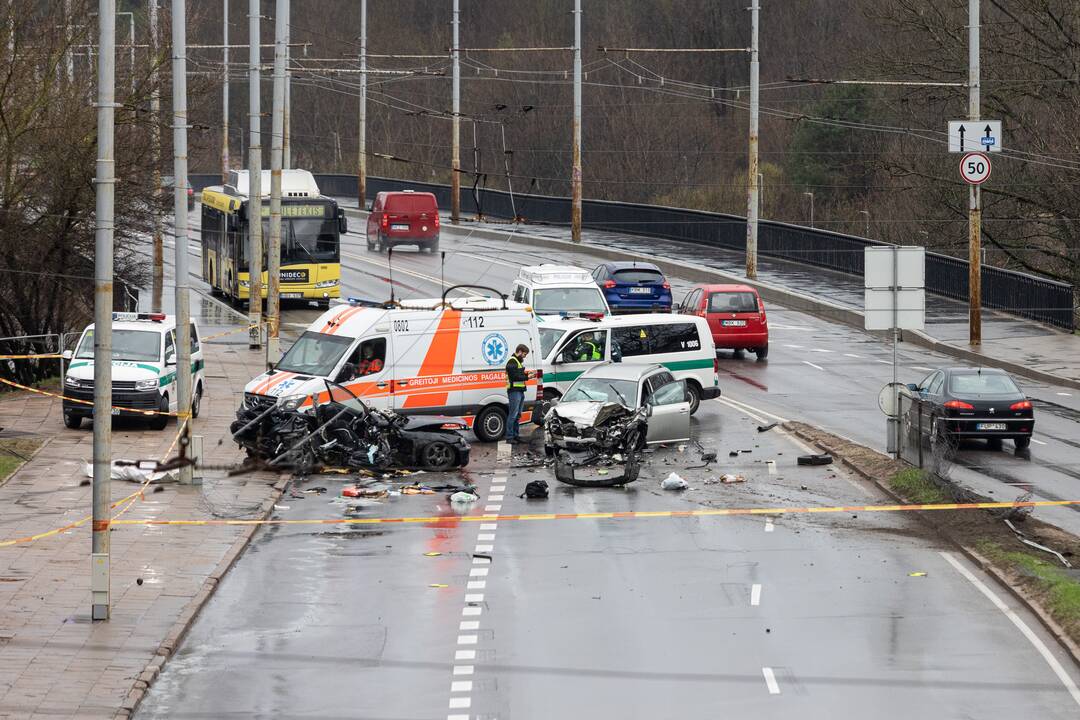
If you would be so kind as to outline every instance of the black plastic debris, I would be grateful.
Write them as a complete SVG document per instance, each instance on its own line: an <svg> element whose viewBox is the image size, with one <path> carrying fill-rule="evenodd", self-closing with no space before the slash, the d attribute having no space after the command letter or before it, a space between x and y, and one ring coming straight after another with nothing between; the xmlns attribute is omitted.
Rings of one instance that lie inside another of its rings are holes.
<svg viewBox="0 0 1080 720"><path fill-rule="evenodd" d="M809 455L802 455L797 458L797 464L805 466L821 466L831 464L833 460L832 456L828 454L813 454Z"/></svg>
<svg viewBox="0 0 1080 720"><path fill-rule="evenodd" d="M766 432L775 428L778 424L776 421L767 425L757 427L757 432Z"/></svg>
<svg viewBox="0 0 1080 720"><path fill-rule="evenodd" d="M546 499L549 494L549 487L547 481L542 480L533 480L527 483L524 492L518 497L530 499Z"/></svg>

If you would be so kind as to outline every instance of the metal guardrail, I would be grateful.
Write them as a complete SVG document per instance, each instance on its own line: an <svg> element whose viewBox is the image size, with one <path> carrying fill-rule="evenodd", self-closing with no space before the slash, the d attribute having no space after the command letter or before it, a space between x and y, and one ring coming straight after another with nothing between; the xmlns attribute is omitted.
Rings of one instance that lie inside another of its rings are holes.
<svg viewBox="0 0 1080 720"><path fill-rule="evenodd" d="M746 222L744 217L696 210L598 200L584 200L583 215L587 228L715 246L739 252L745 252ZM774 221L762 221L759 226L759 255L815 266L861 277L863 273L863 249L887 244L880 241ZM982 305L1070 330L1074 329L1074 295L1072 285L1010 270L983 266L982 271ZM570 198L462 187L462 212L504 218L521 217L537 223L566 224L570 216ZM926 255L926 289L932 293L959 300L968 299L968 261L929 251ZM450 206L450 186L430 183L368 177L368 194L408 188L435 193L441 208ZM358 181L353 174L315 174L322 193L332 196L354 197ZM220 175L190 175L190 183L197 189L220 182Z"/></svg>

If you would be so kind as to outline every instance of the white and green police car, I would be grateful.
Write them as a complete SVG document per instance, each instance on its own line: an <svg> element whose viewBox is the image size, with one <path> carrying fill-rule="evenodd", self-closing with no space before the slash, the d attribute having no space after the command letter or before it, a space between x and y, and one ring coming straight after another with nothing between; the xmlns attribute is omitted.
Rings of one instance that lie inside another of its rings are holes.
<svg viewBox="0 0 1080 720"><path fill-rule="evenodd" d="M112 416L147 418L154 429L164 429L170 417L162 414L148 415L119 409L146 410L171 412L177 409L176 360L176 325L174 316L157 313L113 313L112 336ZM63 418L66 426L75 429L81 426L83 418L93 417L93 406L71 400L93 401L94 373L94 325L90 324L83 332L74 353L66 351L63 356L70 361L64 380ZM192 416L197 417L205 387L203 355L197 325L193 320L191 326L192 397Z"/></svg>

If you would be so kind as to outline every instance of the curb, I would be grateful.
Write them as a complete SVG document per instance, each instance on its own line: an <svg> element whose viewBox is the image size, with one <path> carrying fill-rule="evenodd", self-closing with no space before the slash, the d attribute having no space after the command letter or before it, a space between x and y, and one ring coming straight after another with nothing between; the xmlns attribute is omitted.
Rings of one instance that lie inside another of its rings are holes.
<svg viewBox="0 0 1080 720"><path fill-rule="evenodd" d="M242 526L241 534L204 581L201 588L184 608L157 649L154 657L136 678L131 689L114 716L114 720L125 720L132 717L152 684L160 673L168 659L175 652L202 609L213 595L219 582L241 556L260 525ZM274 485L272 495L263 502L257 517L262 520L268 518L290 479L279 479Z"/></svg>
<svg viewBox="0 0 1080 720"><path fill-rule="evenodd" d="M46 436L37 436L45 438L42 444L29 455L28 459L6 478L0 480L0 488L5 485L18 474L25 467L32 461L51 443L55 436L56 435L50 435Z"/></svg>
<svg viewBox="0 0 1080 720"><path fill-rule="evenodd" d="M864 314L858 310L826 301L771 283L753 280L726 272L626 250L618 250L602 246L571 243L567 241L524 234L514 231L497 231L485 229L472 229L471 235L482 239L511 242L543 248L574 252L583 252L610 260L640 260L655 264L667 273L704 283L720 280L754 287L765 301L850 326L878 337L885 338L885 332L864 331ZM973 363L998 368L1035 381L1080 389L1080 380L1032 369L1019 363L995 359L968 349L938 340L920 331L905 331L902 336L907 341L934 351ZM458 225L456 229L465 230L467 226Z"/></svg>
<svg viewBox="0 0 1080 720"><path fill-rule="evenodd" d="M914 514L922 524L932 530L956 549L972 563L987 574L1038 619L1045 629L1068 654L1076 665L1080 667L1080 648L1042 606L1025 595L1023 589L1011 583L1000 569L976 551L962 544L948 531L932 523L920 512ZM789 423L783 423L784 429L806 442L832 454L846 467L873 484L886 495L899 504L910 504L877 478L837 453L834 449L794 427Z"/></svg>

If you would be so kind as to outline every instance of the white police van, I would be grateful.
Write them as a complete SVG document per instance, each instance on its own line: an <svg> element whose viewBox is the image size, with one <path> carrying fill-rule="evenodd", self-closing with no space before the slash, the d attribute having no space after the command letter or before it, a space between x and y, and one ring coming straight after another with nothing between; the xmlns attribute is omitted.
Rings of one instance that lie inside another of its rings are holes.
<svg viewBox="0 0 1080 720"><path fill-rule="evenodd" d="M602 292L589 271L573 266L542 264L543 265L522 267L514 283L512 299L532 306L535 315L610 315L611 311Z"/></svg>
<svg viewBox="0 0 1080 720"><path fill-rule="evenodd" d="M159 313L119 313L113 313L112 336L112 416L148 418L152 428L160 430L166 427L170 416L163 414L144 414L137 411L175 412L177 408L176 371L176 317ZM64 381L63 419L66 426L73 429L80 428L83 418L93 417L93 403L94 387L94 325L90 324L83 332L74 352L65 350L64 357L69 362ZM197 417L205 387L203 354L197 325L193 320L190 325L192 376L192 416Z"/></svg>

